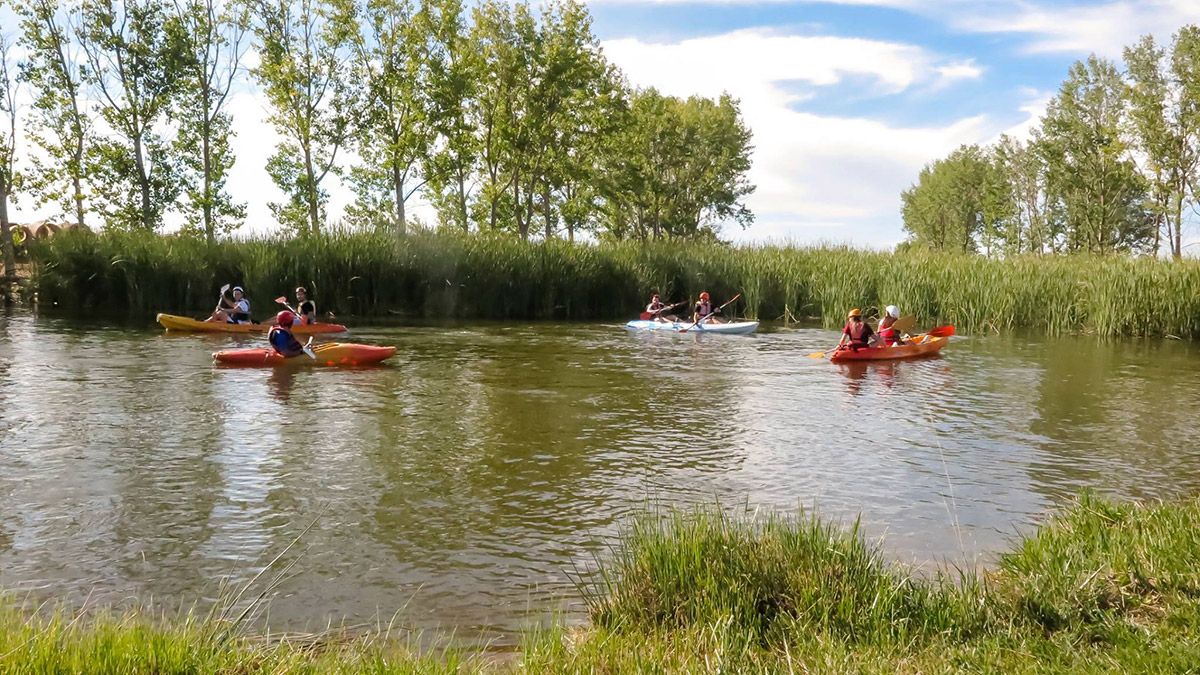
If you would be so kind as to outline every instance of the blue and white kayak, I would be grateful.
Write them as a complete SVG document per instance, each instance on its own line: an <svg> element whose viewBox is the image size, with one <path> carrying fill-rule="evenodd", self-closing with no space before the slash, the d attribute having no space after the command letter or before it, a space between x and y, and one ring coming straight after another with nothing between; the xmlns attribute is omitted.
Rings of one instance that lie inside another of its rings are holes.
<svg viewBox="0 0 1200 675"><path fill-rule="evenodd" d="M692 322L663 322L648 320L632 320L625 324L624 328L629 331L664 331L683 332L686 328L688 333L721 334L743 335L753 333L759 325L759 321L745 321L725 323L712 323L706 322L693 326Z"/></svg>

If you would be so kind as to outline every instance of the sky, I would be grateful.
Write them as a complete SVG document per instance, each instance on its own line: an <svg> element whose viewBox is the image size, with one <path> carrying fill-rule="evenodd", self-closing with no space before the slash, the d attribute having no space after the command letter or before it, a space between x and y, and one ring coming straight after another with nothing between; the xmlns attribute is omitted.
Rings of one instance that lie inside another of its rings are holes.
<svg viewBox="0 0 1200 675"><path fill-rule="evenodd" d="M1003 132L1025 138L1042 114L1072 62L1093 53L1119 61L1122 48L1147 33L1165 42L1183 24L1200 21L1200 0L1121 0L1089 3L1040 0L591 0L588 5L605 52L635 86L653 86L670 95L715 97L725 91L739 99L743 116L753 135L753 163L749 178L758 188L747 201L757 218L748 228L725 225L722 235L741 242L847 243L867 247L890 247L904 239L900 216L900 193L913 183L922 166L944 156L961 144L994 142ZM274 226L266 203L283 198L263 169L278 137L266 121L265 102L250 89L239 92L232 101L238 158L229 182L233 197L248 203L247 232L267 232ZM329 214L336 219L351 198L344 187L333 184ZM14 221L32 220L53 214L27 203L17 205ZM417 195L409 211L430 223L434 214ZM10 11L0 10L0 29L12 36L16 28Z"/></svg>

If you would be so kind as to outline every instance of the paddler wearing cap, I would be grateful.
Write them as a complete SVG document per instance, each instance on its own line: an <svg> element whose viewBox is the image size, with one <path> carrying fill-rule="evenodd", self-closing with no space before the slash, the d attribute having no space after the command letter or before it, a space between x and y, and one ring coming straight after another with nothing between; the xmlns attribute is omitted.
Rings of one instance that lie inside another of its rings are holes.
<svg viewBox="0 0 1200 675"><path fill-rule="evenodd" d="M289 310L283 310L278 313L275 318L276 325L272 326L268 332L268 340L273 350L286 358L291 358L306 355L305 346L298 342L291 331L293 324L297 321L297 317Z"/></svg>
<svg viewBox="0 0 1200 675"><path fill-rule="evenodd" d="M843 330L837 349L846 348L856 351L868 347L875 336L875 332L863 319L860 309L854 308L848 313L847 322Z"/></svg>
<svg viewBox="0 0 1200 675"><path fill-rule="evenodd" d="M222 294L218 307L207 321L243 324L252 323L249 300L245 297L242 287L236 286L231 289L232 300Z"/></svg>
<svg viewBox="0 0 1200 675"><path fill-rule="evenodd" d="M715 315L721 312L720 307L715 307L712 302L708 291L700 292L698 301L695 305L693 316L693 322L698 323L702 320L706 320L711 323L722 323Z"/></svg>

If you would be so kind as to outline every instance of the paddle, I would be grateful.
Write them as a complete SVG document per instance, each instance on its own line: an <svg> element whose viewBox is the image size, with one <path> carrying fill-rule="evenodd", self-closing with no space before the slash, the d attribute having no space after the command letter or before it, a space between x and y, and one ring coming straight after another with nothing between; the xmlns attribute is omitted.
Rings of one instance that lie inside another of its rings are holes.
<svg viewBox="0 0 1200 675"><path fill-rule="evenodd" d="M654 312L648 312L644 311L640 313L639 318L641 320L650 320L663 313L670 310L683 305L686 304L686 301L681 302L668 306L666 306Z"/></svg>
<svg viewBox="0 0 1200 675"><path fill-rule="evenodd" d="M898 333L906 333L914 326L916 321L915 317L911 315L907 315L896 320L892 326Z"/></svg>
<svg viewBox="0 0 1200 675"><path fill-rule="evenodd" d="M218 301L214 310L214 315L216 311L221 309L222 302L225 295L231 287L231 284L226 284L221 287ZM205 321L211 319L211 315L210 317L200 320Z"/></svg>
<svg viewBox="0 0 1200 675"><path fill-rule="evenodd" d="M741 297L741 293L739 293L730 300L722 305L712 312L700 318L691 325L686 328L680 330L681 333L685 333L689 330L730 304L732 303Z"/></svg>
<svg viewBox="0 0 1200 675"><path fill-rule="evenodd" d="M955 327L952 325L945 325L930 330L927 334L932 337L948 337L956 335Z"/></svg>
<svg viewBox="0 0 1200 675"><path fill-rule="evenodd" d="M317 358L314 351L311 347L314 337L310 336L307 341L302 348L305 354L315 361Z"/></svg>

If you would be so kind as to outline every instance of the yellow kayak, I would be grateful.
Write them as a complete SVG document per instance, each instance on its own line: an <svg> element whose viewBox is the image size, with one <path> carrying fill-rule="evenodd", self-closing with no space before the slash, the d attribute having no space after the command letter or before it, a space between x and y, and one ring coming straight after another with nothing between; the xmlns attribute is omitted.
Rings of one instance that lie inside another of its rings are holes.
<svg viewBox="0 0 1200 675"><path fill-rule="evenodd" d="M200 321L189 317L161 313L155 318L166 330L192 332L258 333L268 331L273 324L252 323L248 324L233 324L221 322ZM315 334L344 332L348 329L344 325L318 322L314 324L295 324L290 331L294 334Z"/></svg>

